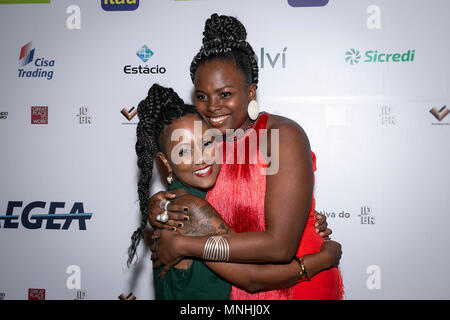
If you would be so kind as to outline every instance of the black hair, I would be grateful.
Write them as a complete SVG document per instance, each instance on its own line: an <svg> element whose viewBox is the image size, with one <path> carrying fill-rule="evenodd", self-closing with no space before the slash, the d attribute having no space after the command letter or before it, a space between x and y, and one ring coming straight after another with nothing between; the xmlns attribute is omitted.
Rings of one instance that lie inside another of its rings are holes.
<svg viewBox="0 0 450 320"><path fill-rule="evenodd" d="M137 110L139 120L136 131L137 139L135 147L136 153L138 158L137 163L140 170L138 181L138 191L141 219L141 224L133 234L131 238L132 242L128 250L128 258L127 265L129 267L136 253L136 249L143 237L143 231L147 225L150 193L150 181L152 177L153 161L155 154L161 150L159 139L164 128L175 120L180 118L188 114L193 114L200 115L193 105L185 104L184 102L172 88L163 87L158 84L153 84L149 90L146 98L139 103Z"/></svg>
<svg viewBox="0 0 450 320"><path fill-rule="evenodd" d="M258 66L254 51L250 45L246 40L247 34L246 30L242 23L236 18L231 16L219 15L215 13L206 21L203 36L203 45L191 63L190 70L191 81L194 82L196 73L198 68L202 63L216 59L234 60L237 66L244 74L246 84L258 83Z"/></svg>

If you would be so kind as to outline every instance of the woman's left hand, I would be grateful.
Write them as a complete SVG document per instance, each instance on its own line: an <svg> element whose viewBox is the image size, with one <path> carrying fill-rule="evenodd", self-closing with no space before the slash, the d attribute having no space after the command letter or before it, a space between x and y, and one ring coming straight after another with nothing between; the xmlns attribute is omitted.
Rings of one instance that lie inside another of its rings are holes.
<svg viewBox="0 0 450 320"><path fill-rule="evenodd" d="M151 248L152 252L153 268L156 269L163 265L164 265L163 269L159 276L161 280L166 274L170 269L170 268L179 262L183 257L182 255L178 253L177 246L177 240L182 236L175 231L167 229L159 229L153 232L152 238L154 242Z"/></svg>
<svg viewBox="0 0 450 320"><path fill-rule="evenodd" d="M316 211L315 212L315 217L317 221L315 225L316 230L316 234L317 233L326 240L328 240L331 238L329 237L332 233L332 229L328 229L328 225L326 219L327 219L325 215L321 214Z"/></svg>

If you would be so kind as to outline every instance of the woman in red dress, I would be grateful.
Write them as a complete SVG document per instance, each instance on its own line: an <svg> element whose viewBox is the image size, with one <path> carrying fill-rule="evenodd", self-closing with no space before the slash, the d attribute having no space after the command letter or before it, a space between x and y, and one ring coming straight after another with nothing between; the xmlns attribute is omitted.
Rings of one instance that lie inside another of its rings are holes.
<svg viewBox="0 0 450 320"><path fill-rule="evenodd" d="M315 203L313 195L315 160L306 134L297 123L284 117L258 112L256 106L256 92L258 80L258 68L252 48L246 41L246 32L244 27L235 17L213 15L206 21L202 48L191 63L191 77L195 86L195 106L206 121L225 135L224 162L215 186L207 193L207 200L236 232L222 236L220 241L225 241L224 247L215 249L226 250L226 260L221 257L218 261L249 263L290 263L294 257L319 252L323 239L315 231ZM285 289L268 291L251 294L233 286L231 299L343 299L343 285L339 270L335 267L321 272L309 281L304 281ZM214 259L204 253L210 249L210 237L185 237L164 228L158 235L160 239L157 248L158 263L164 264L166 271L185 256ZM154 218L160 213L158 197L153 196L151 203L150 223L157 227L164 227ZM167 226L174 225L177 219L177 213L173 212ZM256 137L258 143L256 149L251 145Z"/></svg>

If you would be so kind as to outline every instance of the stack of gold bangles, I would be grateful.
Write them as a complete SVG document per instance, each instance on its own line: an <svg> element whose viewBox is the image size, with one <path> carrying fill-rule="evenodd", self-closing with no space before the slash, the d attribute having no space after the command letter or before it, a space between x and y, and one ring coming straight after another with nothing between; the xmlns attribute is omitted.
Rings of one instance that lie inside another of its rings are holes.
<svg viewBox="0 0 450 320"><path fill-rule="evenodd" d="M295 257L295 262L296 260L300 267L300 269L298 277L297 282L301 282L307 279L309 282L311 279L306 269L303 258L301 257Z"/></svg>

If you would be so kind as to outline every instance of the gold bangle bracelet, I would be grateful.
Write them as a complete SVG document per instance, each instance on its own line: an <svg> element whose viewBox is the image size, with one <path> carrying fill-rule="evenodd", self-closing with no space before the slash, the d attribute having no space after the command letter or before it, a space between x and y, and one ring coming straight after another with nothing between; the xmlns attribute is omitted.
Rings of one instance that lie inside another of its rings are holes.
<svg viewBox="0 0 450 320"><path fill-rule="evenodd" d="M295 257L294 259L296 260L300 267L299 277L297 281L300 281L306 277L309 282L311 280L309 275L307 271L302 257Z"/></svg>

